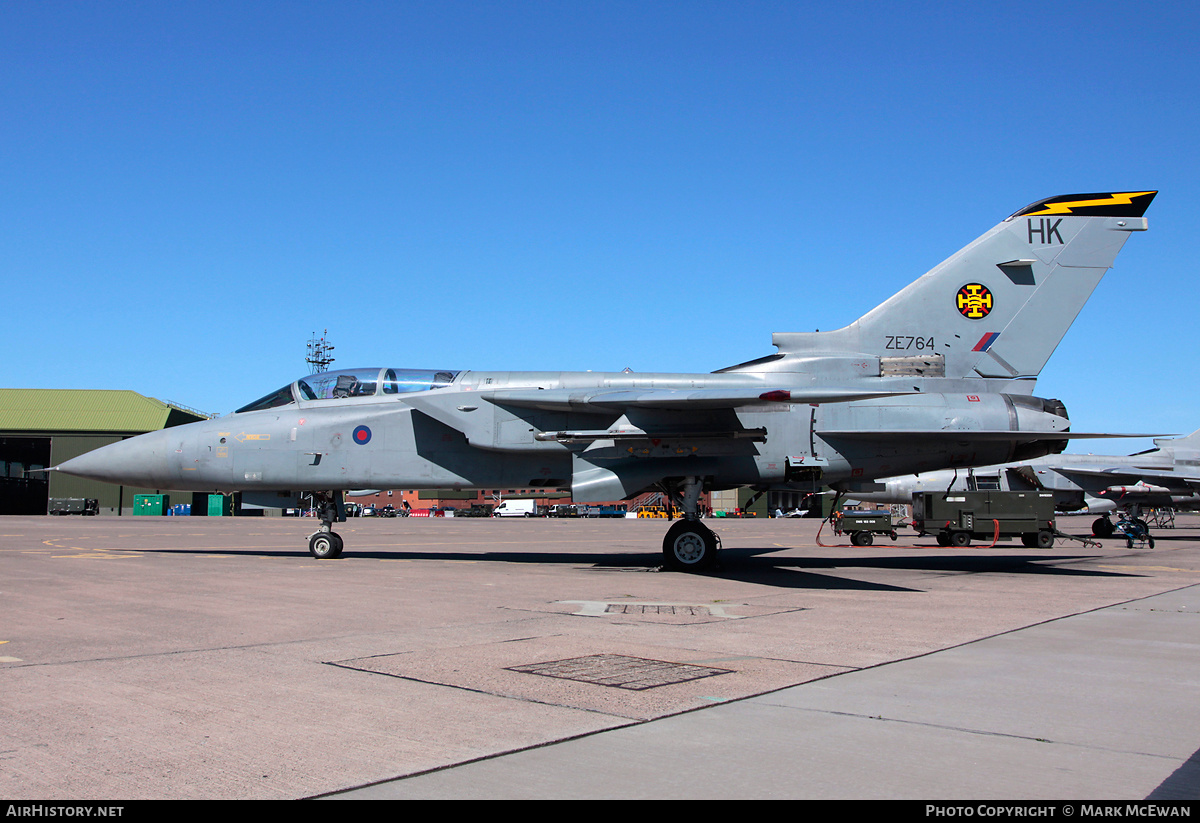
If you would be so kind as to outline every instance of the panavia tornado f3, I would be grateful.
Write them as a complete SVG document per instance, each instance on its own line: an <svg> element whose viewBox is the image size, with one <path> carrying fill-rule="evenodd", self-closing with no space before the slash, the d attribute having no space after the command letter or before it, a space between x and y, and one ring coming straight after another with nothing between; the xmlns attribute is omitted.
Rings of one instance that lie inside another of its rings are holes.
<svg viewBox="0 0 1200 823"><path fill-rule="evenodd" d="M1063 451L1067 438L1103 436L1071 433L1064 404L1032 395L1036 377L1131 233L1147 229L1144 213L1156 191L1058 196L1023 208L850 325L828 332L773 334L774 354L709 373L493 372L375 368L335 371L303 377L224 417L145 434L71 459L57 470L104 481L162 489L313 494L319 505L321 528L309 538L310 552L320 559L340 556L344 542L332 526L344 518L343 493L352 489L529 487L569 489L576 503L627 499L647 489L660 488L681 506L682 518L669 527L662 547L667 568L702 570L714 563L720 540L698 517L701 491L734 488L817 490L825 485L849 493L875 478L950 468L1004 463Z"/></svg>

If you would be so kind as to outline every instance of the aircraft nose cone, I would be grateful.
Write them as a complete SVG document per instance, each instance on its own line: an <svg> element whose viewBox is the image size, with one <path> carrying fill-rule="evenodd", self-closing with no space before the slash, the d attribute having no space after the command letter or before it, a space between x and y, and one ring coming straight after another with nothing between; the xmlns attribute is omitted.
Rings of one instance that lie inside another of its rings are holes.
<svg viewBox="0 0 1200 823"><path fill-rule="evenodd" d="M169 429L142 435L105 446L70 459L59 465L57 469L67 474L115 484L151 487L164 487L168 485L170 470L168 456L171 452L168 441Z"/></svg>

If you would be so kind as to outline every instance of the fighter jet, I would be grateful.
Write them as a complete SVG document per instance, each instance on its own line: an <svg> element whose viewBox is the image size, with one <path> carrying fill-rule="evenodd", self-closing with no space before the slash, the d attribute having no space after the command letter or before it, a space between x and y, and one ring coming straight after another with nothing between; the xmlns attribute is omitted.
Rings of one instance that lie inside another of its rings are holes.
<svg viewBox="0 0 1200 823"><path fill-rule="evenodd" d="M1102 514L1091 525L1095 537L1112 537L1115 528L1107 513L1118 510L1139 521L1144 507L1200 508L1200 429L1183 438L1155 438L1155 448L1126 456L1060 454L1019 462L957 470L942 470L916 475L886 478L878 481L879 490L853 493L854 499L868 502L911 503L913 493L925 491L999 490L1008 491L1045 490L1054 492L1056 509L1065 512L1082 512Z"/></svg>
<svg viewBox="0 0 1200 823"><path fill-rule="evenodd" d="M1148 228L1144 214L1156 191L1065 195L1039 201L1016 212L855 322L836 331L773 334L774 354L707 373L494 372L377 368L342 370L297 379L225 417L146 434L74 458L56 468L67 473L112 482L162 489L284 494L308 491L319 503L321 526L308 540L314 558L338 557L345 543L332 526L343 519L343 492L354 488L568 488L576 503L627 499L649 488L664 490L683 510L662 541L665 566L700 571L714 564L720 540L698 517L701 491L742 486L812 491L826 485L847 491L872 478L1012 461L1061 452L1071 434L1064 404L1032 395L1036 377L1131 233Z"/></svg>

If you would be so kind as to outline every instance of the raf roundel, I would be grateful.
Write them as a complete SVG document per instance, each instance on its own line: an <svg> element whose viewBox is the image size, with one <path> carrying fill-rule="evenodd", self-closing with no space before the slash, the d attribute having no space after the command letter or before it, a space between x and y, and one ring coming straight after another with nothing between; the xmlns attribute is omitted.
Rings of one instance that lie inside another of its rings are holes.
<svg viewBox="0 0 1200 823"><path fill-rule="evenodd" d="M366 445L370 440L372 435L370 429L364 425L360 425L353 430L352 437L354 443L360 445Z"/></svg>
<svg viewBox="0 0 1200 823"><path fill-rule="evenodd" d="M983 319L989 314L993 307L993 295L987 287L978 283L969 283L960 288L955 297L955 305L960 314L969 319Z"/></svg>

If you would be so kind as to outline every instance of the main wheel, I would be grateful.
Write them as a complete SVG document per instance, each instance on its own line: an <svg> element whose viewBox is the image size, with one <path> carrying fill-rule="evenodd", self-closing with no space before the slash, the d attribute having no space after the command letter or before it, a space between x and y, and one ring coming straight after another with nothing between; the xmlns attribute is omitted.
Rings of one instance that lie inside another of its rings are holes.
<svg viewBox="0 0 1200 823"><path fill-rule="evenodd" d="M1112 537L1114 531L1114 527L1111 521L1103 516L1095 520L1092 525L1092 532L1094 537L1101 538L1108 538Z"/></svg>
<svg viewBox="0 0 1200 823"><path fill-rule="evenodd" d="M689 521L685 520L676 522L668 531L663 542L664 566L677 571L698 571L710 568L717 560L717 537L708 527L698 521Z"/></svg>
<svg viewBox="0 0 1200 823"><path fill-rule="evenodd" d="M335 559L341 555L343 547L342 537L333 532L317 532L309 538L309 550L313 557L319 559Z"/></svg>

